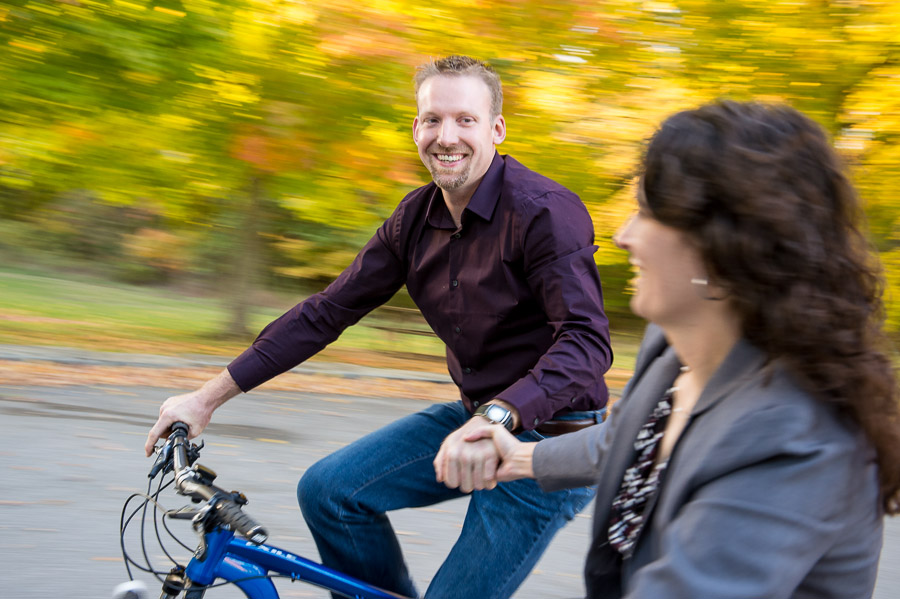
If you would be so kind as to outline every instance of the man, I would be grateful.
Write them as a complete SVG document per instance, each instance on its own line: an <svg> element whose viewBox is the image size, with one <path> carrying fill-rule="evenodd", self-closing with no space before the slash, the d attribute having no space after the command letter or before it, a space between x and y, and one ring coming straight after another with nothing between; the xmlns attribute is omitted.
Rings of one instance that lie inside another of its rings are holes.
<svg viewBox="0 0 900 599"><path fill-rule="evenodd" d="M207 425L214 410L225 401L302 362L339 336L342 330L385 301L404 285L438 336L446 343L449 373L460 389L461 401L433 405L366 436L313 465L299 482L298 499L324 564L405 596L418 597L385 511L432 504L471 493L468 513L460 537L425 594L430 599L457 597L480 599L509 597L527 575L556 532L585 505L594 492L588 488L545 494L532 481L474 483L492 479L498 460L489 440L467 443L464 436L486 418L520 432L520 439L534 440L575 429L593 422L608 398L603 376L612 359L598 273L594 262L593 227L585 207L572 192L495 151L506 135L500 79L490 66L472 58L453 56L420 67L416 79L417 112L412 135L433 182L409 194L345 271L323 292L312 296L266 327L251 347L198 391L167 399L147 439L147 453L175 420L187 421L194 437Z"/></svg>

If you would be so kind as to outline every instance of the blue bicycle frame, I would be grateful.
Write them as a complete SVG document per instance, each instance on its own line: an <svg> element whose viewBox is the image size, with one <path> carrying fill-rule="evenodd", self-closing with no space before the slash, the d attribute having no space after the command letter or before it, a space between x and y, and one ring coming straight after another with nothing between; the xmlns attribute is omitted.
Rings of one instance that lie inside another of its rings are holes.
<svg viewBox="0 0 900 599"><path fill-rule="evenodd" d="M192 587L211 585L218 577L238 586L249 599L278 599L279 595L272 580L264 576L271 572L291 577L355 599L409 599L400 595L380 589L305 558L266 544L258 544L236 537L233 531L221 528L204 534L207 549L202 560L194 556L184 571L192 583Z"/></svg>
<svg viewBox="0 0 900 599"><path fill-rule="evenodd" d="M207 502L202 509L183 509L165 513L163 518L192 519L194 529L202 536L200 545L186 566L182 567L170 556L174 566L163 581L159 575L164 573L156 570L148 562L145 571L154 573L163 582L162 597L173 599L182 596L193 599L202 597L220 579L238 586L248 599L280 599L272 577L283 577L305 582L351 599L409 599L393 592L387 591L287 551L264 543L268 534L263 527L241 509L247 501L243 494L235 491L228 492L212 484L216 476L214 472L196 463L201 447L187 441L188 426L183 423L175 423L150 472L151 480L161 473L173 472L176 493L192 498L195 503ZM125 529L133 516L140 511L140 507L126 519L124 507L120 527L123 555L127 564L140 565L130 558L125 548ZM156 503L155 496L141 495L146 498L142 506L145 510L149 501Z"/></svg>

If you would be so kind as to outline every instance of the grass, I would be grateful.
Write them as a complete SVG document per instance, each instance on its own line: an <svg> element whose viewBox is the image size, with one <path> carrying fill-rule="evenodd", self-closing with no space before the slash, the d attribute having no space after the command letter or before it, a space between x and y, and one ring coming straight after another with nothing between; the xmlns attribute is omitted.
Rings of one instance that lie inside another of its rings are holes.
<svg viewBox="0 0 900 599"><path fill-rule="evenodd" d="M95 275L73 272L63 273L45 268L0 266L0 344L63 346L95 350L173 355L198 354L234 356L252 342L252 335L243 339L228 338L222 334L228 321L223 298L197 296L170 290L110 282ZM435 336L400 332L404 330L429 331L423 319L416 314L408 316L401 322L389 313L376 311L348 330L321 355L322 359L440 371L444 371L444 346ZM279 307L258 307L252 314L250 328L256 332L301 298L280 296L274 303ZM631 369L638 340L632 333L614 336L615 367Z"/></svg>
<svg viewBox="0 0 900 599"><path fill-rule="evenodd" d="M1 267L0 272L0 343L13 344L63 346L88 349L173 355L193 353L230 356L239 353L252 341L253 335L236 339L223 334L228 321L223 298L195 296L170 290L115 283L90 275L74 273L65 274L38 268ZM411 360L441 363L443 354L443 345L434 337L386 332L383 328L395 322L380 315L370 315L359 326L351 327L329 350L330 355L345 353L374 352L405 355ZM276 300L280 307L256 307L249 322L251 330L258 331L301 298L283 297ZM402 326L412 329L424 329L424 322L413 322Z"/></svg>
<svg viewBox="0 0 900 599"><path fill-rule="evenodd" d="M215 303L203 298L179 297L160 291L82 278L75 279L42 273L0 272L0 340L9 343L49 344L96 349L114 349L164 353L181 352L181 348L202 353L217 353L216 332L223 327L224 314Z"/></svg>

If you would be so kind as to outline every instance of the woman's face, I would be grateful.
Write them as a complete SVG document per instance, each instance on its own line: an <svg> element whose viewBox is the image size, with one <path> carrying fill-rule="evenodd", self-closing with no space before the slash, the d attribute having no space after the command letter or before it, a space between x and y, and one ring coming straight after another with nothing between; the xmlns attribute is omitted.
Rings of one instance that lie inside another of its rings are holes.
<svg viewBox="0 0 900 599"><path fill-rule="evenodd" d="M687 235L682 231L663 224L649 215L646 209L642 208L618 231L614 239L619 247L628 251L630 255L629 261L637 275L631 282L634 291L629 304L635 314L661 326L690 323L708 301L703 299L707 291L702 285L692 283L692 279L704 278L706 274L699 251L689 243Z"/></svg>

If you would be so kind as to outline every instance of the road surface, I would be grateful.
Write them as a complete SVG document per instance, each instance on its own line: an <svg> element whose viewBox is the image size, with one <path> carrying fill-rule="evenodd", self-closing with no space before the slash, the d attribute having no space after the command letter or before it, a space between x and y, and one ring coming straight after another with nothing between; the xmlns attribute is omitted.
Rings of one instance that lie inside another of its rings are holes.
<svg viewBox="0 0 900 599"><path fill-rule="evenodd" d="M143 456L144 439L162 399L182 390L108 384L104 386L0 386L0 542L0 595L16 599L57 597L97 599L109 596L113 587L127 578L119 547L119 515L126 496L147 486L146 477L151 461ZM203 437L206 443L200 462L219 473L218 485L244 491L250 500L247 511L270 529L270 543L317 560L315 547L300 515L293 492L298 478L312 462L374 429L422 407L422 401L403 399L368 399L344 395L279 391L255 391L222 407ZM458 500L432 508L405 510L391 516L417 583L422 591L453 543L462 523L467 501ZM532 574L514 596L519 599L562 599L582 596L581 568L589 540L589 508L560 533ZM900 598L900 520L889 520L876 599ZM277 582L282 597L327 597L323 591L301 583ZM152 545L147 552L159 569L169 569L162 551ZM166 508L180 507L186 501L170 493L162 500ZM233 587L225 587L208 597L243 597ZM129 549L139 555L137 536L129 536ZM193 535L184 527L183 537L193 543ZM151 597L158 597L158 585L151 585Z"/></svg>

